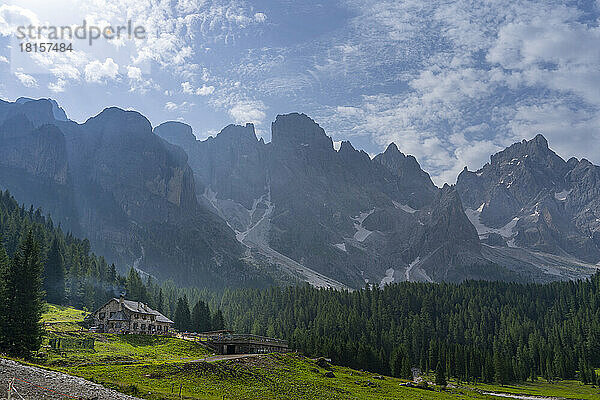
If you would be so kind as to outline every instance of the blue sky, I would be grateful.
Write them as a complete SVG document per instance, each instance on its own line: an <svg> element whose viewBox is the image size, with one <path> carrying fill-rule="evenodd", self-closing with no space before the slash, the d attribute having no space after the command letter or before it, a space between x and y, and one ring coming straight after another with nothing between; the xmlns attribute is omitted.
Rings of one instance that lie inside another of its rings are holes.
<svg viewBox="0 0 600 400"><path fill-rule="evenodd" d="M181 120L190 124L200 139L214 134L229 123L254 122L259 135L270 138L270 124L277 114L298 111L312 116L336 141L351 140L355 146L375 155L393 140L403 152L415 155L437 184L452 183L465 164L471 169L482 167L492 153L517 140L543 133L562 157L578 156L600 163L600 0L578 1L459 1L383 0L312 1L92 0L0 0L0 97L11 101L21 96L56 98L70 118L81 122L108 106L139 110L155 125L167 120ZM73 54L19 55L13 35L18 24L77 25L84 19L89 23L117 25L129 19L148 30L147 40L100 41L90 46L75 42Z"/></svg>

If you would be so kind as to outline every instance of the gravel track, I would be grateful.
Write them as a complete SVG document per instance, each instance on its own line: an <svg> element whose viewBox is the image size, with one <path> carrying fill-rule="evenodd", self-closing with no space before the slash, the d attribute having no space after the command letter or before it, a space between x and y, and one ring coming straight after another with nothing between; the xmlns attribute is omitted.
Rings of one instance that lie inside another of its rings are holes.
<svg viewBox="0 0 600 400"><path fill-rule="evenodd" d="M53 399L60 400L70 399L87 400L142 400L135 397L125 395L84 379L66 374L24 365L7 359L0 358L0 400L6 399L9 381L15 377L14 386L23 399L30 400ZM20 400L20 396L13 394L12 399ZM37 386L46 388L52 391L42 389Z"/></svg>

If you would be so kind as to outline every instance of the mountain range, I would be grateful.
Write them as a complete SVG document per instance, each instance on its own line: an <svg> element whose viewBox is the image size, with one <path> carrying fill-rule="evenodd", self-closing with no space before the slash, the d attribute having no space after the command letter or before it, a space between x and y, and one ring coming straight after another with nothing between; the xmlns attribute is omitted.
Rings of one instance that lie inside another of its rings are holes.
<svg viewBox="0 0 600 400"><path fill-rule="evenodd" d="M272 139L268 144L257 138L253 125L229 125L214 137L197 141L190 126L180 122L166 122L154 128L140 113L110 107L81 125L70 120L54 100L23 99L0 103L0 187L9 190L19 201L41 207L65 228L89 238L95 252L124 268L130 265L161 279L174 279L177 283L202 287L254 286L303 281L322 287L353 288L403 281L459 282L468 278L538 282L583 278L594 273L600 260L600 168L585 160L564 160L551 150L542 135L516 144L496 154L478 171L463 170L453 186L437 187L413 156L403 154L395 143L373 158L344 141L338 151L323 129L307 115L295 113L277 116L271 127Z"/></svg>

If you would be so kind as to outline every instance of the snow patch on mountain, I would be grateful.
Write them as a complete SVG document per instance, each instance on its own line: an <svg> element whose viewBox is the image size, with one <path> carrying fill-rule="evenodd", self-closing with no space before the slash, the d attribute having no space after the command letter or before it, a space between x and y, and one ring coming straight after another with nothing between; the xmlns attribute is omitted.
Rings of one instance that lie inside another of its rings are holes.
<svg viewBox="0 0 600 400"><path fill-rule="evenodd" d="M412 214L419 211L413 208L408 205L402 204L398 202L394 201L392 201L394 205L397 209L401 209L401 210Z"/></svg>
<svg viewBox="0 0 600 400"><path fill-rule="evenodd" d="M353 237L356 241L362 242L373 232L367 229L362 226L365 219L373 213L376 209L373 209L367 212L362 212L357 216L351 219L354 221L354 227L356 231Z"/></svg>
<svg viewBox="0 0 600 400"><path fill-rule="evenodd" d="M562 201L566 201L566 200L568 196L571 192L573 190L563 190L563 191L555 193L554 196L556 200Z"/></svg>
<svg viewBox="0 0 600 400"><path fill-rule="evenodd" d="M334 244L335 247L345 252L347 252L345 243L342 243L338 244Z"/></svg>
<svg viewBox="0 0 600 400"><path fill-rule="evenodd" d="M420 257L417 257L414 261L410 263L405 272L405 275L406 281L410 281L410 275L413 269L420 261Z"/></svg>
<svg viewBox="0 0 600 400"><path fill-rule="evenodd" d="M390 268L386 270L386 275L381 281L379 285L380 288L384 288L386 284L390 284L394 282L394 274L395 270L392 268Z"/></svg>
<svg viewBox="0 0 600 400"><path fill-rule="evenodd" d="M485 236L491 233L495 233L500 235L506 239L510 239L508 243L512 242L514 247L514 238L516 234L515 229L520 217L515 217L509 222L505 225L499 228L495 228L489 227L483 224L480 219L481 213L485 206L485 202L476 210L469 208L465 208L465 213L470 221L476 229L478 234L480 238Z"/></svg>

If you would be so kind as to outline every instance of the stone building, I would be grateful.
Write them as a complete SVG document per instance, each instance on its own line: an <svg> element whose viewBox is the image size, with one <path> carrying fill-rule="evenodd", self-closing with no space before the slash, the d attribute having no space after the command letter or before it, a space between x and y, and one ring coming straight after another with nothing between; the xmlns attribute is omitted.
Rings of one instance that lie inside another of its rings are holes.
<svg viewBox="0 0 600 400"><path fill-rule="evenodd" d="M113 298L93 313L93 324L97 332L113 333L152 334L166 334L170 332L173 322L159 312L150 308L146 304L136 301L127 300L122 296L119 298Z"/></svg>

